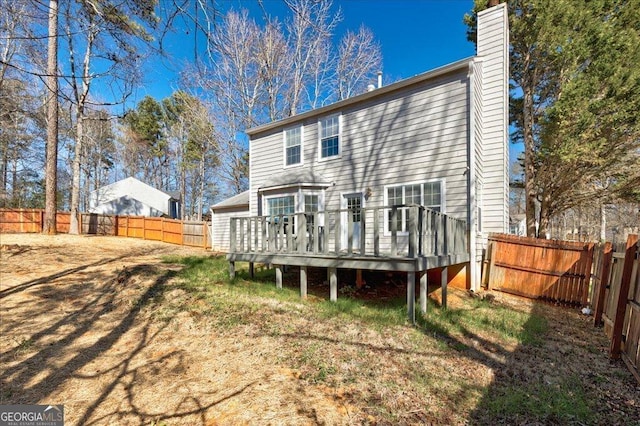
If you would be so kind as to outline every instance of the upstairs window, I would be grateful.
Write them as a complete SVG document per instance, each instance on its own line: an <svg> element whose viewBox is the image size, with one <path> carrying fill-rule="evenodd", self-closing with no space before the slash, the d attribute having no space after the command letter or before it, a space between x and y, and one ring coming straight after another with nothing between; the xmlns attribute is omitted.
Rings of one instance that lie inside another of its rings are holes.
<svg viewBox="0 0 640 426"><path fill-rule="evenodd" d="M339 122L339 115L334 115L320 120L320 158L327 158L339 155L340 151L340 137L339 133L340 129Z"/></svg>
<svg viewBox="0 0 640 426"><path fill-rule="evenodd" d="M285 148L285 165L288 166L300 164L302 163L302 126L284 130Z"/></svg>

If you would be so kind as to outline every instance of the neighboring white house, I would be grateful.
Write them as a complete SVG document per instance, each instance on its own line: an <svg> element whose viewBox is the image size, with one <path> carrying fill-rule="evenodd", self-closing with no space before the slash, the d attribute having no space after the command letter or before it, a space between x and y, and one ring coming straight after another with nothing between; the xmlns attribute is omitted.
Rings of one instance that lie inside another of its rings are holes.
<svg viewBox="0 0 640 426"><path fill-rule="evenodd" d="M180 218L180 205L178 200L170 194L161 191L133 177L129 177L93 191L90 196L89 213L136 216L157 217L165 215L172 218Z"/></svg>
<svg viewBox="0 0 640 426"><path fill-rule="evenodd" d="M254 225L264 218L305 213L314 214L315 226L325 218L316 213L342 209L342 224L334 225L336 218L320 224L325 237L333 239L329 247L333 254L320 259L317 246L309 256L317 265L390 270L398 246L409 246L410 205L418 205L466 222L470 285L478 288L483 247L489 232L506 232L509 226L508 71L508 25L506 4L500 4L478 14L477 55L324 107L251 129L247 132L250 138L250 187L248 195L248 211L254 222L242 222L243 242L228 259L304 265L303 253L280 255L277 247L269 253L256 246L260 236L269 234ZM393 253L377 263L364 263L364 253L380 253L386 250ZM347 254L360 253L360 258L347 258L341 254L347 242L347 232L355 250L347 247ZM403 270L421 272L431 267L426 261ZM361 235L364 219L359 210L378 208L384 215L376 210L367 212L366 233ZM391 219L392 212L397 215L395 224ZM422 245L423 233L416 242ZM429 256L438 259L438 252Z"/></svg>
<svg viewBox="0 0 640 426"><path fill-rule="evenodd" d="M211 207L212 228L211 237L212 251L228 251L230 238L230 217L245 217L249 216L249 191L246 191L221 202Z"/></svg>

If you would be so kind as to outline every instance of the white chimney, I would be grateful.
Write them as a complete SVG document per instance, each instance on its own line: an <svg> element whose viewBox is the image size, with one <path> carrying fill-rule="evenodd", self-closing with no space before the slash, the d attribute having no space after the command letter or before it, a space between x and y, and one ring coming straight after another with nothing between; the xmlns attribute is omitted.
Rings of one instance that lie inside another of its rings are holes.
<svg viewBox="0 0 640 426"><path fill-rule="evenodd" d="M378 71L377 75L378 77L378 88L381 88L382 86L382 73L383 75L382 71Z"/></svg>

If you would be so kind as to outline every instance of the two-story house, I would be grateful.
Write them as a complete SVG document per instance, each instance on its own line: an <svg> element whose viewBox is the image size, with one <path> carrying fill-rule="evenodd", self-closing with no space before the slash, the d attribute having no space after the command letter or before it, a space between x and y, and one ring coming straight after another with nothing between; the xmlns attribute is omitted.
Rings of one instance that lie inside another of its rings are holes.
<svg viewBox="0 0 640 426"><path fill-rule="evenodd" d="M447 283L447 270L466 275L471 289L479 286L483 245L489 232L505 232L508 228L508 25L506 4L500 4L481 12L478 17L477 55L324 107L251 129L247 132L250 138L250 189L242 198L244 204L248 198L248 216L229 221L225 215L216 219L230 224L228 235L231 270L235 261L263 262L277 265L276 279L281 280L280 265L300 265L301 290L306 291L306 266L327 267L332 299L336 297L335 268L406 271L409 309L412 316L416 277L420 283L420 304L426 308L426 270L444 267L443 283Z"/></svg>

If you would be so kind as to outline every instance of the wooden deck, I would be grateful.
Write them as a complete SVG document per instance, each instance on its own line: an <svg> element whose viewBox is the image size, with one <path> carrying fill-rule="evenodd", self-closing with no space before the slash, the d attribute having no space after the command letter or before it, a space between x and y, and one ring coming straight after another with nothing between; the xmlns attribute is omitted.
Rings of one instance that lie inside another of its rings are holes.
<svg viewBox="0 0 640 426"><path fill-rule="evenodd" d="M420 277L420 306L422 312L426 312L427 269L443 268L443 299L446 303L447 266L469 262L467 222L414 204L387 207L365 208L357 210L340 210L286 215L231 218L230 229L231 246L227 258L230 263L230 276L235 276L235 261L249 262L251 271L254 263L273 264L276 269L276 286L282 287L282 265L300 266L301 297L306 297L306 267L327 267L331 300L337 300L337 269L397 271L407 272L407 301L410 320L414 321L415 284L416 274Z"/></svg>

